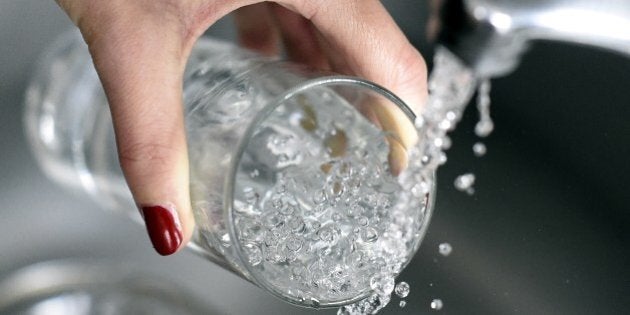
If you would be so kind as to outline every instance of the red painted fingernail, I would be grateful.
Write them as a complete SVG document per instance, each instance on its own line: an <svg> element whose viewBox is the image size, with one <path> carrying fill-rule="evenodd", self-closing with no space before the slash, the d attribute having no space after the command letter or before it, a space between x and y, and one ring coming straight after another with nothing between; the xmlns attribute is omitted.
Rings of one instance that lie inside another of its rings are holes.
<svg viewBox="0 0 630 315"><path fill-rule="evenodd" d="M161 255L165 256L173 254L180 246L182 242L182 235L181 226L177 214L175 210L160 206L142 206L141 210L146 226L149 237L156 251Z"/></svg>

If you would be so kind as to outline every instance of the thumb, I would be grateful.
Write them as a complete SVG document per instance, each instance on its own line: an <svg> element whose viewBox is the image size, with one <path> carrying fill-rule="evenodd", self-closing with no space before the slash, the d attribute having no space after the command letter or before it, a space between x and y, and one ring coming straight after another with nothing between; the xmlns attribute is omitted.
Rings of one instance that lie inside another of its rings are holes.
<svg viewBox="0 0 630 315"><path fill-rule="evenodd" d="M150 240L158 253L162 255L171 255L190 239L194 226L194 221L191 210L188 183L188 161L182 105L182 80L187 54L179 28L162 21L153 21L150 17L139 22L132 12L118 11L119 15L100 24L97 32L90 31L89 26L80 25L108 99L113 120L120 163L129 187L145 221ZM130 19L123 16L130 14ZM97 21L104 19L91 19Z"/></svg>

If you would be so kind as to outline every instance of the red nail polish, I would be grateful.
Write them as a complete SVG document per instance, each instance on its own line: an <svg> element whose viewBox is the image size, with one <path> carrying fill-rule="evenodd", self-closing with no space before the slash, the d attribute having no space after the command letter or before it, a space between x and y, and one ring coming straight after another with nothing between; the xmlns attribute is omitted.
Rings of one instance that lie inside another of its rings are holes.
<svg viewBox="0 0 630 315"><path fill-rule="evenodd" d="M141 209L150 239L156 251L161 255L165 256L173 254L178 249L182 242L182 232L177 215L174 209L173 210L160 206L143 206Z"/></svg>

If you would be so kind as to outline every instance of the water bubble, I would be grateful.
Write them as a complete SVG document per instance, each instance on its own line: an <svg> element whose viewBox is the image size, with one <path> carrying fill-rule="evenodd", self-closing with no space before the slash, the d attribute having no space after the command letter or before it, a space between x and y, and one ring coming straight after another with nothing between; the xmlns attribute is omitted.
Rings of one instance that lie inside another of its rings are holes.
<svg viewBox="0 0 630 315"><path fill-rule="evenodd" d="M454 185L457 190L466 192L469 194L473 194L474 190L473 186L475 182L475 175L471 173L467 173L457 177L454 182Z"/></svg>
<svg viewBox="0 0 630 315"><path fill-rule="evenodd" d="M440 243L438 247L439 252L442 256L446 256L445 257L450 255L452 251L452 246L448 243Z"/></svg>
<svg viewBox="0 0 630 315"><path fill-rule="evenodd" d="M336 212L331 215L331 219L336 222L338 222L342 220L342 216L338 213Z"/></svg>
<svg viewBox="0 0 630 315"><path fill-rule="evenodd" d="M293 232L298 233L303 233L305 229L305 224L303 220L299 217L295 216L297 217L293 217L289 220L287 225Z"/></svg>
<svg viewBox="0 0 630 315"><path fill-rule="evenodd" d="M394 289L395 285L395 281L393 276L385 274L377 274L370 279L370 286L374 292L381 296L390 295Z"/></svg>
<svg viewBox="0 0 630 315"><path fill-rule="evenodd" d="M430 304L431 309L436 310L441 310L443 307L443 303L441 299L433 299Z"/></svg>
<svg viewBox="0 0 630 315"><path fill-rule="evenodd" d="M326 199L326 195L325 191L321 190L317 190L319 191L315 192L312 198L314 203L319 205L325 203L327 198Z"/></svg>
<svg viewBox="0 0 630 315"><path fill-rule="evenodd" d="M401 300L399 303L399 307L402 308L404 308L405 307L407 302L405 300Z"/></svg>
<svg viewBox="0 0 630 315"><path fill-rule="evenodd" d="M287 190L286 185L283 183L279 183L278 185L277 183L276 190L275 188L276 193L280 195L286 192Z"/></svg>
<svg viewBox="0 0 630 315"><path fill-rule="evenodd" d="M256 266L261 263L263 258L261 249L255 244L251 243L246 243L244 246L245 252L248 259L249 264L252 266Z"/></svg>
<svg viewBox="0 0 630 315"><path fill-rule="evenodd" d="M280 234L276 231L267 231L264 237L264 241L265 245L270 246L274 246L278 243L280 236Z"/></svg>
<svg viewBox="0 0 630 315"><path fill-rule="evenodd" d="M394 291L398 297L403 298L407 297L410 291L410 287L408 283L404 282L399 282L395 287Z"/></svg>
<svg viewBox="0 0 630 315"><path fill-rule="evenodd" d="M328 186L328 194L332 199L337 200L342 196L345 191L345 185L339 181L335 181L335 182Z"/></svg>
<svg viewBox="0 0 630 315"><path fill-rule="evenodd" d="M272 212L265 214L265 215L263 219L266 227L272 229L277 228L283 225L284 221L282 217L276 212Z"/></svg>
<svg viewBox="0 0 630 315"><path fill-rule="evenodd" d="M294 237L289 237L286 242L286 247L291 251L296 252L300 250L302 248L303 244L302 240L298 237L296 237L292 236Z"/></svg>
<svg viewBox="0 0 630 315"><path fill-rule="evenodd" d="M282 199L280 198L276 198L272 200L272 206L277 210L279 210L284 207L284 203Z"/></svg>
<svg viewBox="0 0 630 315"><path fill-rule="evenodd" d="M259 198L259 194L251 187L244 187L243 190L243 192L245 199L246 202L251 205L251 204L255 204L258 200Z"/></svg>
<svg viewBox="0 0 630 315"><path fill-rule="evenodd" d="M346 208L346 215L349 217L356 217L360 215L365 211L363 207L357 204L356 204Z"/></svg>
<svg viewBox="0 0 630 315"><path fill-rule="evenodd" d="M259 176L260 174L258 169L254 169L251 173L250 171L250 176L251 178L255 178Z"/></svg>
<svg viewBox="0 0 630 315"><path fill-rule="evenodd" d="M487 151L487 149L484 143L480 142L478 142L474 144L472 149L475 156L480 157L485 155Z"/></svg>
<svg viewBox="0 0 630 315"><path fill-rule="evenodd" d="M333 243L337 241L340 235L340 232L338 228L332 225L328 225L330 226L325 226L320 229L317 233L318 237L323 241L329 243Z"/></svg>
<svg viewBox="0 0 630 315"><path fill-rule="evenodd" d="M367 226L369 223L369 219L367 217L363 216L362 216L357 219L357 223L361 226Z"/></svg>
<svg viewBox="0 0 630 315"><path fill-rule="evenodd" d="M298 207L299 206L295 205L287 204L287 205L278 209L278 212L283 215L288 216L295 213Z"/></svg>
<svg viewBox="0 0 630 315"><path fill-rule="evenodd" d="M361 235L360 235L363 242L370 243L376 242L379 236L377 231L373 228L371 227L367 227L361 231Z"/></svg>
<svg viewBox="0 0 630 315"><path fill-rule="evenodd" d="M231 246L231 241L230 237L228 233L223 233L219 238L220 244L226 248Z"/></svg>

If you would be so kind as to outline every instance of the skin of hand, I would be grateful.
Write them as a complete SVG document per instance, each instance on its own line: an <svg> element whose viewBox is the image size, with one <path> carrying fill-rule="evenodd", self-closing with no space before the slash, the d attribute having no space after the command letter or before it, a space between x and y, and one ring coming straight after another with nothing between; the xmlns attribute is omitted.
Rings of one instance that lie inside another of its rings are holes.
<svg viewBox="0 0 630 315"><path fill-rule="evenodd" d="M426 66L420 54L408 41L381 3L376 0L281 0L270 2L253 0L57 0L59 5L79 28L87 44L110 105L121 167L134 198L146 223L149 237L159 255L171 255L189 241L195 224L190 204L188 160L182 102L184 68L193 45L206 29L223 16L234 12L240 42L244 46L268 55L277 54L283 46L290 60L343 74L354 75L373 81L391 90L417 111L427 98ZM382 126L398 135L403 146L408 146L417 137L410 124L398 124L401 118L386 110L376 113ZM392 151L390 157L402 154Z"/></svg>

